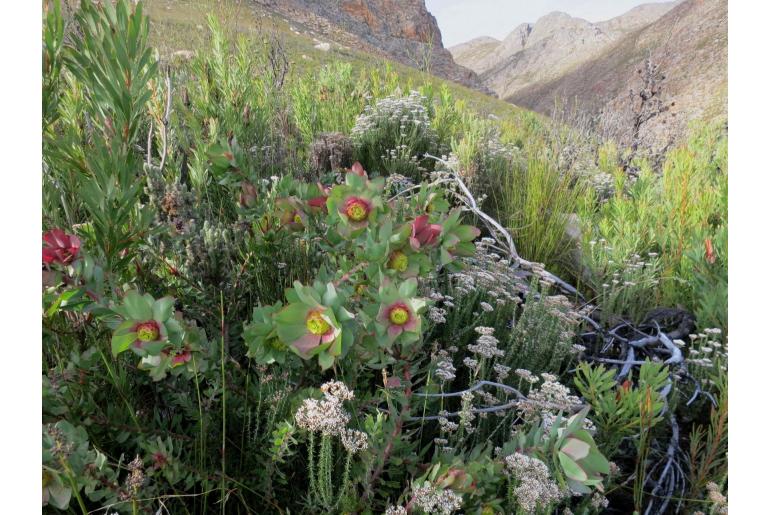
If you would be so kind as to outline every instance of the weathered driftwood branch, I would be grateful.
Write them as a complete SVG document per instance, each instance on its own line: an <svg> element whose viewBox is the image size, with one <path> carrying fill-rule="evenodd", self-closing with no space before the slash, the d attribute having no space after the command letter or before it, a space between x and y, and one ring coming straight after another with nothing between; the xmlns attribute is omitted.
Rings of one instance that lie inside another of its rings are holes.
<svg viewBox="0 0 770 515"><path fill-rule="evenodd" d="M483 380L478 382L468 389L456 392L440 393L424 393L420 392L413 394L416 396L434 398L441 398L462 396L465 393L476 391L483 388L485 386L493 386L514 394L520 398L526 398L523 394L516 389L506 384Z"/></svg>
<svg viewBox="0 0 770 515"><path fill-rule="evenodd" d="M678 462L677 455L680 450L679 441L679 427L673 412L671 412L669 418L671 426L671 435L664 457L651 469L651 473L662 465L662 470L655 480L651 481L652 474L648 475L648 482L652 482L652 488L649 502L645 510L645 515L662 515L665 513L670 501L674 494L678 484L682 485L680 491L684 496L684 475ZM662 499L659 505L655 507L656 503L660 499Z"/></svg>
<svg viewBox="0 0 770 515"><path fill-rule="evenodd" d="M517 389L505 384L484 380L480 380L468 389L455 392L437 393L430 393L418 392L413 395L425 398L444 398L459 397L466 393L473 392L481 389L485 386L489 386L501 389L508 393L512 394L517 398L502 404L475 408L471 408L469 411L474 414L487 413L492 413L515 408L522 402L528 398ZM432 420L437 420L443 418L452 418L460 416L462 412L447 412L442 415L435 415L411 417L409 421L421 420L425 421ZM583 404L575 408L574 413L585 407Z"/></svg>
<svg viewBox="0 0 770 515"><path fill-rule="evenodd" d="M437 393L430 393L418 392L413 395L425 398L442 398L459 397L466 393L473 392L481 389L485 386L492 386L503 390L511 394L515 395L516 399L499 405L475 408L471 408L471 412L475 414L484 413L490 413L507 410L516 407L520 401L527 399L522 393L515 388L505 384L482 380L465 390L455 392ZM443 418L452 418L460 416L461 412L449 412L442 415L435 415L412 417L409 420L413 421L418 420L437 420Z"/></svg>
<svg viewBox="0 0 770 515"><path fill-rule="evenodd" d="M484 212L478 205L475 198L457 171L453 170L450 163L438 157L425 153L424 157L432 159L445 165L450 175L462 192L458 197L470 211L474 213L485 225L494 239L501 245L500 249L508 255L511 266L515 268L520 266L529 270L534 270L535 266L532 262L523 259L518 253L510 232L491 216ZM583 297L576 288L557 276L545 270L537 271L545 279L559 286L565 293L583 299Z"/></svg>

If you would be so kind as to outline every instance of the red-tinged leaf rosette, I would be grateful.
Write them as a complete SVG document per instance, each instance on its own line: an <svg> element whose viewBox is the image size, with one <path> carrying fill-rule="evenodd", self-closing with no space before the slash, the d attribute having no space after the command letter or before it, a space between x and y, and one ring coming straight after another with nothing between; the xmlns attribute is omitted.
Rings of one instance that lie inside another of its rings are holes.
<svg viewBox="0 0 770 515"><path fill-rule="evenodd" d="M67 234L62 230L57 228L49 231L43 234L43 239L44 245L42 251L42 259L44 264L49 265L54 264L65 265L69 265L76 260L79 254L81 245L80 239L76 236Z"/></svg>

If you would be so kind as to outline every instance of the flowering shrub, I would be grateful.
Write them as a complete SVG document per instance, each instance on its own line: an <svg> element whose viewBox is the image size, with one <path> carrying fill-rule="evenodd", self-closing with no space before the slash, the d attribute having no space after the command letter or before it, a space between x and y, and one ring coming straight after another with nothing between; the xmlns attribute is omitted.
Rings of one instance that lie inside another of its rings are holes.
<svg viewBox="0 0 770 515"><path fill-rule="evenodd" d="M174 298L166 297L156 300L148 294L140 295L135 289L126 293L121 304L111 310L119 317L111 322L115 326L112 338L112 353L116 356L123 352L130 350L142 358L138 368L150 370L150 375L156 380L161 380L169 369L177 374L181 370L193 371L193 353L201 351L201 339L205 337L201 332L191 327L185 328L182 322L173 315ZM205 362L201 361L197 366L205 368Z"/></svg>
<svg viewBox="0 0 770 515"><path fill-rule="evenodd" d="M430 213L418 214L426 208L404 201L386 202L384 198L384 178L370 179L360 163L356 163L345 175L345 182L328 188L328 196L302 199L298 196L291 196L291 212L295 218L282 225L286 230L314 232L327 243L327 252L333 252L339 268L335 274L326 273L327 281L315 281L311 287L297 283L285 292L287 302L256 308L251 322L245 328L244 337L250 356L265 364L285 360L284 353L289 350L303 359L317 357L321 369L327 369L351 351L361 356L378 355L383 365L388 359L383 353L401 352L393 348L395 343L402 349L422 340L422 314L427 303L417 295L419 276L425 277L439 267L457 267L457 257L471 255L475 249L471 241L481 233L476 227L460 224L460 210L446 211L446 205L435 194L429 198ZM307 195L307 184L294 184L289 188ZM325 197L325 205L317 201Z"/></svg>
<svg viewBox="0 0 770 515"><path fill-rule="evenodd" d="M365 106L364 111L357 119L351 133L358 157L366 167L404 175L416 181L420 181L427 166L421 156L426 152L435 152L437 136L431 126L429 112L426 106L426 98L415 91L411 91L407 96L390 96L378 101L373 105Z"/></svg>

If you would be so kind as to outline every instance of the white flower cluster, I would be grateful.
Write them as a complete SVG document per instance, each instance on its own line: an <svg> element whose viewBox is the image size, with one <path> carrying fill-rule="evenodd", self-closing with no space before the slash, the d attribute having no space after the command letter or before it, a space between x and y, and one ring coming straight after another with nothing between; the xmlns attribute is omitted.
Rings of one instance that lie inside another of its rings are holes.
<svg viewBox="0 0 770 515"><path fill-rule="evenodd" d="M414 489L414 503L426 513L437 513L443 515L451 515L454 511L459 510L462 506L462 496L449 489L445 490L439 490L426 481L423 485Z"/></svg>
<svg viewBox="0 0 770 515"><path fill-rule="evenodd" d="M550 422L554 420L557 413L570 413L581 405L580 398L570 394L569 388L559 383L554 375L542 373L544 381L539 387L530 391L527 398L518 403L518 408L522 413L522 417L527 421L532 421L539 419L548 427Z"/></svg>
<svg viewBox="0 0 770 515"><path fill-rule="evenodd" d="M443 410L438 413L439 417L438 422L442 433L448 432L452 432L456 431L459 427L458 423L453 422L448 419L448 412L445 410Z"/></svg>
<svg viewBox="0 0 770 515"><path fill-rule="evenodd" d="M528 284L515 274L508 261L492 250L492 246L497 244L490 238L482 238L476 245L476 251L475 256L464 261L466 265L462 271L449 275L453 282L454 290L460 297L483 290L491 299L480 304L482 311L487 312L493 311L495 306L504 306L511 303L519 304L521 300L519 295L527 290Z"/></svg>
<svg viewBox="0 0 770 515"><path fill-rule="evenodd" d="M446 323L446 316L447 312L445 309L436 307L430 307L428 317L433 323L437 324Z"/></svg>
<svg viewBox="0 0 770 515"><path fill-rule="evenodd" d="M384 515L407 515L408 513L405 507L399 506L388 506L386 510Z"/></svg>
<svg viewBox="0 0 770 515"><path fill-rule="evenodd" d="M319 432L325 435L332 436L343 435L351 415L345 411L342 405L343 401L352 399L354 395L344 384L338 381L331 381L322 385L321 389L324 394L324 399L305 399L295 414L295 419L299 427L311 432Z"/></svg>
<svg viewBox="0 0 770 515"><path fill-rule="evenodd" d="M453 365L452 362L447 353L444 352L445 356L441 360L437 362L436 367L436 374L442 382L447 382L452 381L455 377L456 369Z"/></svg>
<svg viewBox="0 0 770 515"><path fill-rule="evenodd" d="M728 514L728 502L726 497L722 494L718 485L713 482L709 482L706 486L708 493L708 498L713 504L714 509L711 513L722 514Z"/></svg>
<svg viewBox="0 0 770 515"><path fill-rule="evenodd" d="M495 364L493 367L494 372L496 373L497 379L499 382L503 382L508 376L512 368L501 364Z"/></svg>
<svg viewBox="0 0 770 515"><path fill-rule="evenodd" d="M567 495L550 477L548 466L540 460L517 452L504 458L507 470L518 482L514 492L517 502L522 510L527 513L534 513L538 510L560 501Z"/></svg>
<svg viewBox="0 0 770 515"><path fill-rule="evenodd" d="M427 98L412 90L407 96L393 95L384 98L376 102L374 106L368 105L364 108L364 112L358 117L350 134L354 139L370 131L376 130L386 126L398 127L401 134L410 131L418 131L432 134L429 115L425 105Z"/></svg>
<svg viewBox="0 0 770 515"><path fill-rule="evenodd" d="M488 327L477 327L476 330L481 336L477 339L476 344L468 345L468 350L475 354L479 355L484 358L490 359L496 357L501 357L505 355L504 351L498 348L497 345L499 342L492 334L495 329Z"/></svg>
<svg viewBox="0 0 770 515"><path fill-rule="evenodd" d="M609 506L609 500L605 496L598 492L595 492L592 497L590 503L593 508L597 510L603 510Z"/></svg>
<svg viewBox="0 0 770 515"><path fill-rule="evenodd" d="M329 381L329 382L322 384L320 388L327 399L336 399L340 401L352 400L354 398L354 394L345 384L340 381Z"/></svg>
<svg viewBox="0 0 770 515"><path fill-rule="evenodd" d="M469 391L464 391L461 396L462 401L461 410L459 413L460 422L459 423L465 430L469 434L473 433L475 429L472 424L472 423L475 418L473 411L473 393Z"/></svg>
<svg viewBox="0 0 770 515"><path fill-rule="evenodd" d="M349 453L355 454L368 448L368 435L362 431L351 429L345 429L340 435L342 444Z"/></svg>
<svg viewBox="0 0 770 515"><path fill-rule="evenodd" d="M701 333L689 335L690 343L686 346L684 342L676 341L677 345L687 348L687 363L696 366L706 368L714 368L717 364L721 370L727 370L727 364L728 354L726 345L721 342L720 336L722 332L720 328L707 328Z"/></svg>
<svg viewBox="0 0 770 515"><path fill-rule="evenodd" d="M519 368L515 370L515 374L523 380L531 384L535 384L535 383L539 382L539 378L533 374L528 370Z"/></svg>

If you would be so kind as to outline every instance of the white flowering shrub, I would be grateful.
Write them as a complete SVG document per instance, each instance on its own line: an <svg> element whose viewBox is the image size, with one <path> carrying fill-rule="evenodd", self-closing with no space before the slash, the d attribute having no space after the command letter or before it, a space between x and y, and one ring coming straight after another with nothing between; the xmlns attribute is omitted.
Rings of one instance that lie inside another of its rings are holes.
<svg viewBox="0 0 770 515"><path fill-rule="evenodd" d="M356 149L357 158L368 169L376 169L386 171L390 174L398 173L419 182L432 163L423 158L424 153L434 153L436 149L436 135L431 126L429 107L426 107L427 98L412 90L407 96L392 95L380 100L373 105L367 105L364 111L357 119L351 133Z"/></svg>

